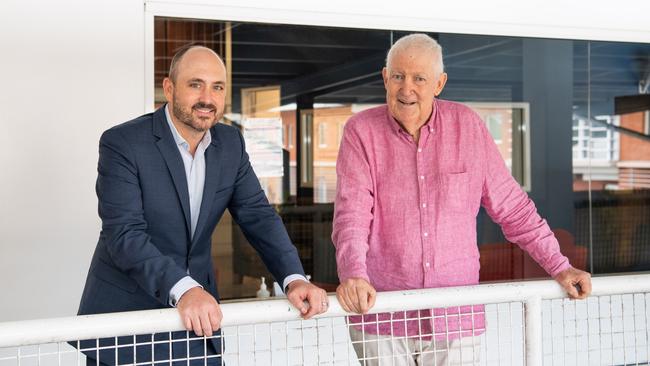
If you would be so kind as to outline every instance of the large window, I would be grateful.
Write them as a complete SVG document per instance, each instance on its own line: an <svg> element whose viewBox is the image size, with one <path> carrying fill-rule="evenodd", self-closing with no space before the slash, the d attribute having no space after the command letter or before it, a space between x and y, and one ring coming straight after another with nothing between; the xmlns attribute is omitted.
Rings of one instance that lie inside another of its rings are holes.
<svg viewBox="0 0 650 366"><path fill-rule="evenodd" d="M576 266L600 273L650 269L650 146L647 108L627 113L616 113L615 97L641 93L649 71L650 44L641 44L431 33L443 47L449 80L440 98L466 103L482 117L508 167L558 236L563 251ZM336 160L345 122L355 113L385 102L385 92L380 74L390 43L409 32L394 30L376 30L205 20L156 17L154 23L155 93L157 106L165 102L160 86L174 52L187 43L209 45L224 58L229 76L227 111L223 122L239 126L246 140L252 163L270 200L274 204L302 258L305 269L316 282L335 285L337 279L330 235L336 184ZM251 297L259 285L259 276L270 276L232 219L226 215L215 230L213 252L223 298ZM483 211L477 217L482 280L518 279L544 275L516 247L510 244Z"/></svg>
<svg viewBox="0 0 650 366"><path fill-rule="evenodd" d="M530 182L530 142L529 103L486 103L468 102L466 104L474 109L484 121L502 156L511 173L524 189L528 191L531 189Z"/></svg>

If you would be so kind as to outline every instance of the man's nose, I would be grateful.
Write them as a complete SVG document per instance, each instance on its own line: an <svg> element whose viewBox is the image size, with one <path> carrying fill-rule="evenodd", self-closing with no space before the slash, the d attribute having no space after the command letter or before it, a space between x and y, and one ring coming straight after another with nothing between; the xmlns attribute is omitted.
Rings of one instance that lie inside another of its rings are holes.
<svg viewBox="0 0 650 366"><path fill-rule="evenodd" d="M206 103L210 103L210 102L212 99L212 90L213 89L205 87L207 88L203 88L200 94L200 101Z"/></svg>
<svg viewBox="0 0 650 366"><path fill-rule="evenodd" d="M412 91L413 93L414 88L414 84L415 85L412 79L407 77L408 78L405 78L403 83L402 84L402 92L406 95L410 95Z"/></svg>

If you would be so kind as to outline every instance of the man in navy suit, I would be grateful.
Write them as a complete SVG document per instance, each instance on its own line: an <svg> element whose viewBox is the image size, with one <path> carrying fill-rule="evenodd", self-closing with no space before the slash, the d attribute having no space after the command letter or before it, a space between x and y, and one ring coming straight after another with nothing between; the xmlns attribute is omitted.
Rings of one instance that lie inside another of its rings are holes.
<svg viewBox="0 0 650 366"><path fill-rule="evenodd" d="M138 336L137 342L150 342L146 345L122 347L88 351L88 364L116 364L164 361L171 357L185 366L188 355L197 364L219 364L222 345L218 336L222 317L211 257L211 235L222 214L228 209L277 281L283 283L288 299L306 319L326 311L328 306L326 292L306 281L296 249L291 242L281 220L268 202L250 165L241 134L235 128L218 123L224 112L226 89L226 69L220 57L207 47L193 46L182 49L173 57L169 77L162 82L167 104L156 111L107 130L100 139L97 190L102 228L80 303L79 314L90 314L176 307L191 336L216 336L207 341L171 342L168 333ZM114 346L115 339L101 339L98 346ZM117 339L119 345L133 343L134 336ZM81 347L96 347L96 341L83 341ZM185 338L185 332L172 333L172 339ZM152 347L151 340L163 342Z"/></svg>

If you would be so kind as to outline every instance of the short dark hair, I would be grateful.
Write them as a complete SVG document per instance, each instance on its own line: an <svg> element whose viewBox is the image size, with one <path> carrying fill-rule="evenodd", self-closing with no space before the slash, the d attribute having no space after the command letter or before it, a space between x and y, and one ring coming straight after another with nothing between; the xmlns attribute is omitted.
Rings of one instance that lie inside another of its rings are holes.
<svg viewBox="0 0 650 366"><path fill-rule="evenodd" d="M169 77L174 84L177 78L178 70L178 65L181 61L185 54L190 50L196 48L203 48L208 49L214 52L212 49L203 45L199 44L186 44L177 51L172 58L169 71ZM222 58L215 52L215 53L220 60Z"/></svg>

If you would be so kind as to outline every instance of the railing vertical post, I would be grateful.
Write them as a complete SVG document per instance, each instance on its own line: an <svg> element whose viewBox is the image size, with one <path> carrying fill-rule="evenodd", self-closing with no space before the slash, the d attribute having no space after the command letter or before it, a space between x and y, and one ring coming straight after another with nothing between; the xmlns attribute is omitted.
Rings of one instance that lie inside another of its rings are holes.
<svg viewBox="0 0 650 366"><path fill-rule="evenodd" d="M540 296L534 296L526 299L524 304L525 308L525 325L526 329L525 336L526 362L526 366L541 366L543 361L542 356L542 301Z"/></svg>

